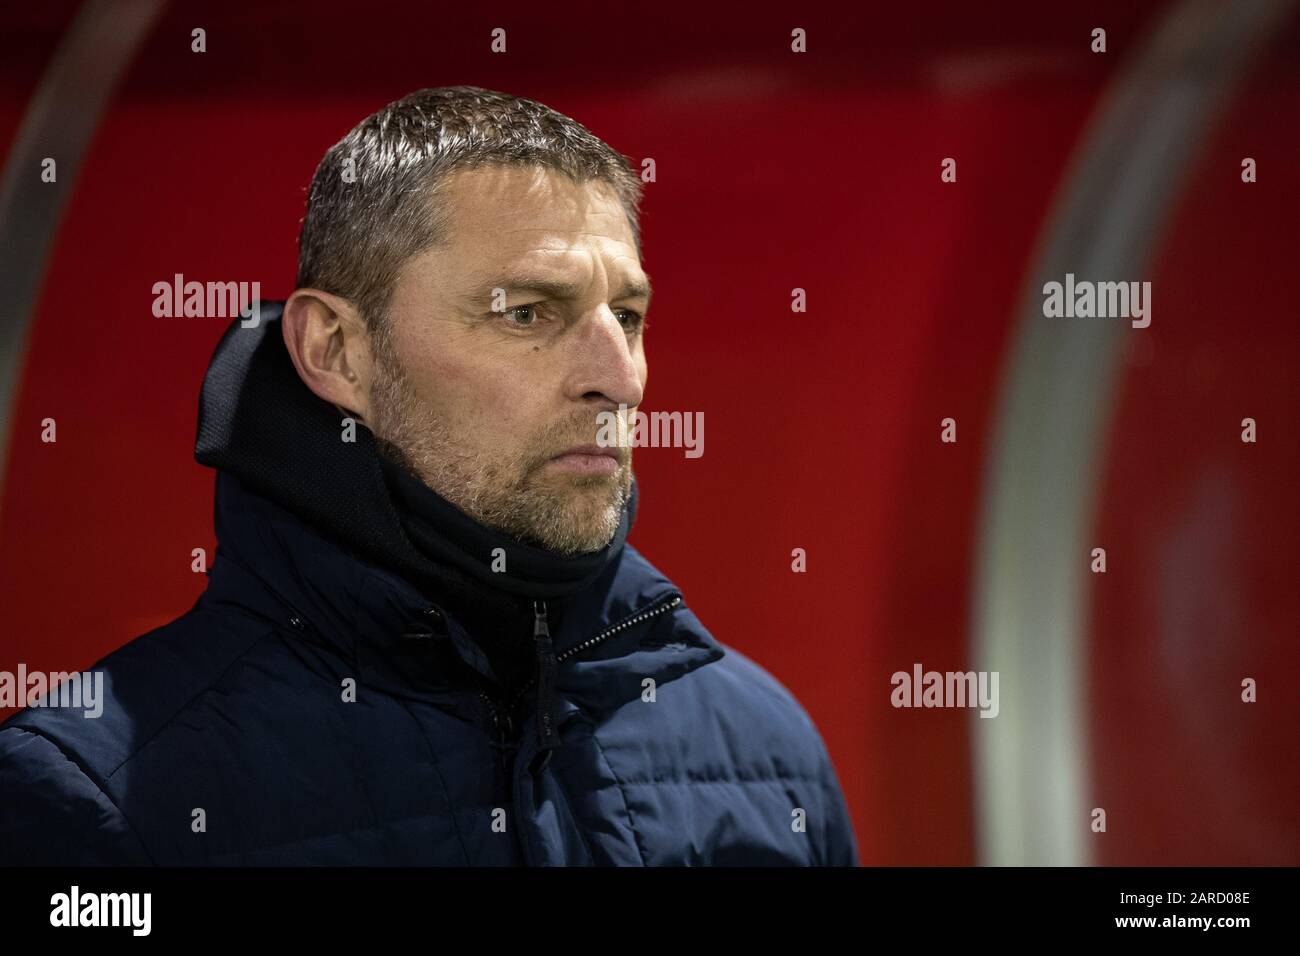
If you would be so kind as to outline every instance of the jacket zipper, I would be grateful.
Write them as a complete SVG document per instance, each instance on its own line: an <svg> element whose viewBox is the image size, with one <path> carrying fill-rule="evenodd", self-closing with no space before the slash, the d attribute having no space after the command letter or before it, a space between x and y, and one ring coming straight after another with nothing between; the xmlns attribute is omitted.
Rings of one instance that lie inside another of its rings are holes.
<svg viewBox="0 0 1300 956"><path fill-rule="evenodd" d="M662 614L676 607L682 600L681 594L673 594L672 596L621 622L596 636L578 644L556 657L557 664L586 651L612 636L644 621ZM517 693L509 705L512 711L536 682L536 677L531 677Z"/></svg>
<svg viewBox="0 0 1300 956"><path fill-rule="evenodd" d="M522 687L508 703L502 706L480 688L477 693L488 709L495 737L494 745L498 752L498 766L503 792L509 793L512 775L514 751L518 744L512 740L515 729L513 715L523 697L538 680L535 674ZM671 610L682 602L682 594L676 593L668 598L586 640L557 656L551 658L556 665L597 645L617 633ZM544 601L537 601L535 605L534 641L538 644L539 656L546 655L550 638L546 620L547 609Z"/></svg>
<svg viewBox="0 0 1300 956"><path fill-rule="evenodd" d="M509 713L498 707L487 693L481 689L477 692L486 705L491 719L493 731L493 745L497 752L497 765L499 793L510 794L510 785L512 757L511 750L514 745L511 740L513 733L513 722Z"/></svg>

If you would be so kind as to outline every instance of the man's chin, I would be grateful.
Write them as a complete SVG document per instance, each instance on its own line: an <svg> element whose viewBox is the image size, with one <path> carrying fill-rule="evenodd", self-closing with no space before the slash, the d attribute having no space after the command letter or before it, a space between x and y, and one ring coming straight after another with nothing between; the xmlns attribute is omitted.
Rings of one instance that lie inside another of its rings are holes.
<svg viewBox="0 0 1300 956"><path fill-rule="evenodd" d="M532 505L521 503L530 514L525 535L533 543L564 554L579 554L600 551L612 540L622 519L622 507L625 500L625 479L621 474L612 476L589 476L555 475L534 484Z"/></svg>

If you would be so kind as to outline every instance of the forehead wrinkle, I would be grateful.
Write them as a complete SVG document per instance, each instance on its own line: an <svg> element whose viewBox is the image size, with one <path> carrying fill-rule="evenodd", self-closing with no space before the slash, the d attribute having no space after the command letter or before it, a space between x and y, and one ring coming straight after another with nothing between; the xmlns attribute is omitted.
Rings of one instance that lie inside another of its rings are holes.
<svg viewBox="0 0 1300 956"><path fill-rule="evenodd" d="M465 282L466 298L478 299L489 297L498 287L509 293L525 291L546 293L552 299L578 299L601 275L614 278L608 284L616 289L611 298L643 297L648 301L651 294L649 278L640 268L639 258L631 256L614 256L609 258L599 255L597 250L578 250L571 246L563 249L533 250L543 258L550 259L554 256L564 256L554 267L522 261L493 270L479 269ZM619 263L629 260L637 271L629 275ZM581 278L572 277L573 271L581 271Z"/></svg>
<svg viewBox="0 0 1300 956"><path fill-rule="evenodd" d="M578 299L585 292L589 284L547 276L518 273L509 273L475 286L466 297L477 300L491 297L495 289L504 289L507 295L522 292L541 293L552 299ZM650 302L651 292L648 277L643 281L641 277L625 278L617 284L617 291L611 296L611 300L625 298L643 298Z"/></svg>

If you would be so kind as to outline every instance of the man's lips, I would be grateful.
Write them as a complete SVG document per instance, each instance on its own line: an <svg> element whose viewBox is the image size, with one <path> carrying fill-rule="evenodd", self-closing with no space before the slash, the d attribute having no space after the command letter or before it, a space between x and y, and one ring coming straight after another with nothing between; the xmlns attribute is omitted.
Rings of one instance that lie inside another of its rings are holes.
<svg viewBox="0 0 1300 956"><path fill-rule="evenodd" d="M572 447L553 457L558 458L568 455L580 455L612 457L616 460L620 459L619 449L615 447L610 447L593 444L585 444Z"/></svg>
<svg viewBox="0 0 1300 956"><path fill-rule="evenodd" d="M576 445L553 457L547 464L562 470L579 474L612 475L618 471L621 461L620 449L613 447L605 447L594 444Z"/></svg>

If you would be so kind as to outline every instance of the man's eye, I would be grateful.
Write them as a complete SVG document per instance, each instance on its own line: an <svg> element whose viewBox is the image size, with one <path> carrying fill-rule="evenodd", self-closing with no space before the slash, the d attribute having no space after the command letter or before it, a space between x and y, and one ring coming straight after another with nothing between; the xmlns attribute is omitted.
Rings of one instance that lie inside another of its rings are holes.
<svg viewBox="0 0 1300 956"><path fill-rule="evenodd" d="M536 312L536 306L532 305L526 305L507 309L503 314L510 320L508 324L513 324L520 327L529 327L533 325L537 317Z"/></svg>
<svg viewBox="0 0 1300 956"><path fill-rule="evenodd" d="M636 331L642 329L646 323L643 315L635 310L625 309L616 310L616 312L627 331Z"/></svg>

